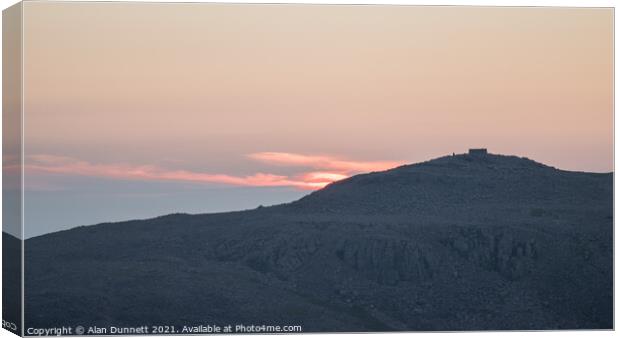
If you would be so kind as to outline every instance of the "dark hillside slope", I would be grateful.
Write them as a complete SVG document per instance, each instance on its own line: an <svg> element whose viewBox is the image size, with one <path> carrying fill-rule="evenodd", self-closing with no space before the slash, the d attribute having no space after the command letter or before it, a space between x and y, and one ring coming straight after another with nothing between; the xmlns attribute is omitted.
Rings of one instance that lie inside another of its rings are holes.
<svg viewBox="0 0 620 338"><path fill-rule="evenodd" d="M198 215L175 214L147 220L100 224L47 235L26 240L26 326L41 327L64 325L155 325L244 324L302 325L305 331L544 329L612 329L613 175L561 171L526 159L495 155L478 156L458 155L345 179L290 204L239 212Z"/></svg>

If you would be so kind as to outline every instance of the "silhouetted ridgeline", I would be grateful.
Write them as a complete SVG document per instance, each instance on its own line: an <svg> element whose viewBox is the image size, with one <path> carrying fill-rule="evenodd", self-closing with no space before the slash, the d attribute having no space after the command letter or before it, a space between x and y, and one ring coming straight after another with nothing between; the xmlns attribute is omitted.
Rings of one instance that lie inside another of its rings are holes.
<svg viewBox="0 0 620 338"><path fill-rule="evenodd" d="M521 329L612 329L612 262L613 192L612 175L562 171L519 157L481 154L449 156L382 172L360 175L332 184L293 203L238 212L197 215L173 214L152 219L81 227L26 240L26 326L47 327L63 325L156 325L244 324L303 325L304 331L444 330Z"/></svg>

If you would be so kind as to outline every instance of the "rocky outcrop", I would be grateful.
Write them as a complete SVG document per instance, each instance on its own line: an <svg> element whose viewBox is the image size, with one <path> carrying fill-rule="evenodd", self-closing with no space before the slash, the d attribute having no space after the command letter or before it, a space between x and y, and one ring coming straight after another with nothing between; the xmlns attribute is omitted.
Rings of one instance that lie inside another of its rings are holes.
<svg viewBox="0 0 620 338"><path fill-rule="evenodd" d="M537 240L529 234L522 234L517 231L496 230L485 228L460 228L453 233L450 237L441 241L447 246L461 257L480 266L489 271L494 271L511 280L515 280L525 276L535 269L535 265L538 257Z"/></svg>
<svg viewBox="0 0 620 338"><path fill-rule="evenodd" d="M365 238L356 240L346 240L342 242L341 246L336 252L337 257L346 264L368 278L381 284L394 285L404 281L422 281L431 278L433 274L433 260L424 248L418 244L405 240Z"/></svg>

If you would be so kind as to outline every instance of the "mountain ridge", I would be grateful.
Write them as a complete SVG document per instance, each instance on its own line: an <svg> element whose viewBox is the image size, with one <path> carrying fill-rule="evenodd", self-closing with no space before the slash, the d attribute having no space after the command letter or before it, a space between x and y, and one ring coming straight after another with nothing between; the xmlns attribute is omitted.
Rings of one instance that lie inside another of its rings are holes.
<svg viewBox="0 0 620 338"><path fill-rule="evenodd" d="M305 332L348 331L527 329L609 328L613 326L612 278L613 246L613 174L596 174L562 171L536 162L515 157L486 154L450 156L380 172L358 175L332 184L291 203L234 212L196 215L172 214L149 219L85 226L26 240L26 306L32 310L27 313L26 326L75 325L132 325L136 323L190 325L208 322L223 325L235 323L302 324ZM52 311L59 307L67 311Z"/></svg>
<svg viewBox="0 0 620 338"><path fill-rule="evenodd" d="M487 164L492 163L488 159L506 159L515 164L529 164L520 167L526 169L533 169L537 168L541 169L554 170L561 173L570 174L582 174L596 176L613 176L613 172L605 172L601 173L597 172L575 171L556 168L528 158L514 155L488 154L482 156L473 156L466 153L461 154L447 155L425 161L403 165L393 168L385 170L359 174L329 184L325 187L293 201L269 206L259 206L255 208L247 209L205 213L186 213L180 212L161 215L153 217L110 222L106 222L84 225L80 225L72 228L32 237L27 239L40 237L56 233L66 232L78 228L136 221L142 221L155 220L162 217L183 216L197 216L216 215L231 214L243 212L249 212L258 209L280 208L293 205L325 189L332 189L348 183L354 180L374 175L416 168L420 166L426 166L438 164L448 164L455 161L463 161L476 164ZM514 167L511 169L517 169L518 167Z"/></svg>

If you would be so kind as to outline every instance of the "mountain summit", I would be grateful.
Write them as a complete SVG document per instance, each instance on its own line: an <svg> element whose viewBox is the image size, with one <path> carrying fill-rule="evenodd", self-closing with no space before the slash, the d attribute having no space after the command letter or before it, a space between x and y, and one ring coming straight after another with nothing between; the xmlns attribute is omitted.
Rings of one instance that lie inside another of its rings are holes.
<svg viewBox="0 0 620 338"><path fill-rule="evenodd" d="M292 203L237 212L197 215L176 214L150 219L88 226L28 239L25 245L27 327L49 327L61 325L158 325L241 324L302 325L305 331L343 331L531 329L610 329L613 324L613 183L613 175L563 171L524 158L491 154L481 150L346 178Z"/></svg>
<svg viewBox="0 0 620 338"><path fill-rule="evenodd" d="M514 207L531 205L534 209L541 203L591 203L592 199L600 202L610 197L611 192L609 182L611 174L592 174L564 171L553 168L526 158L512 156L496 155L474 150L469 153L442 157L418 164L406 165L386 171L358 175L332 184L292 204L294 206L315 211L329 211L366 214L405 213L426 214L441 209L441 214L457 211L493 208L501 203Z"/></svg>

